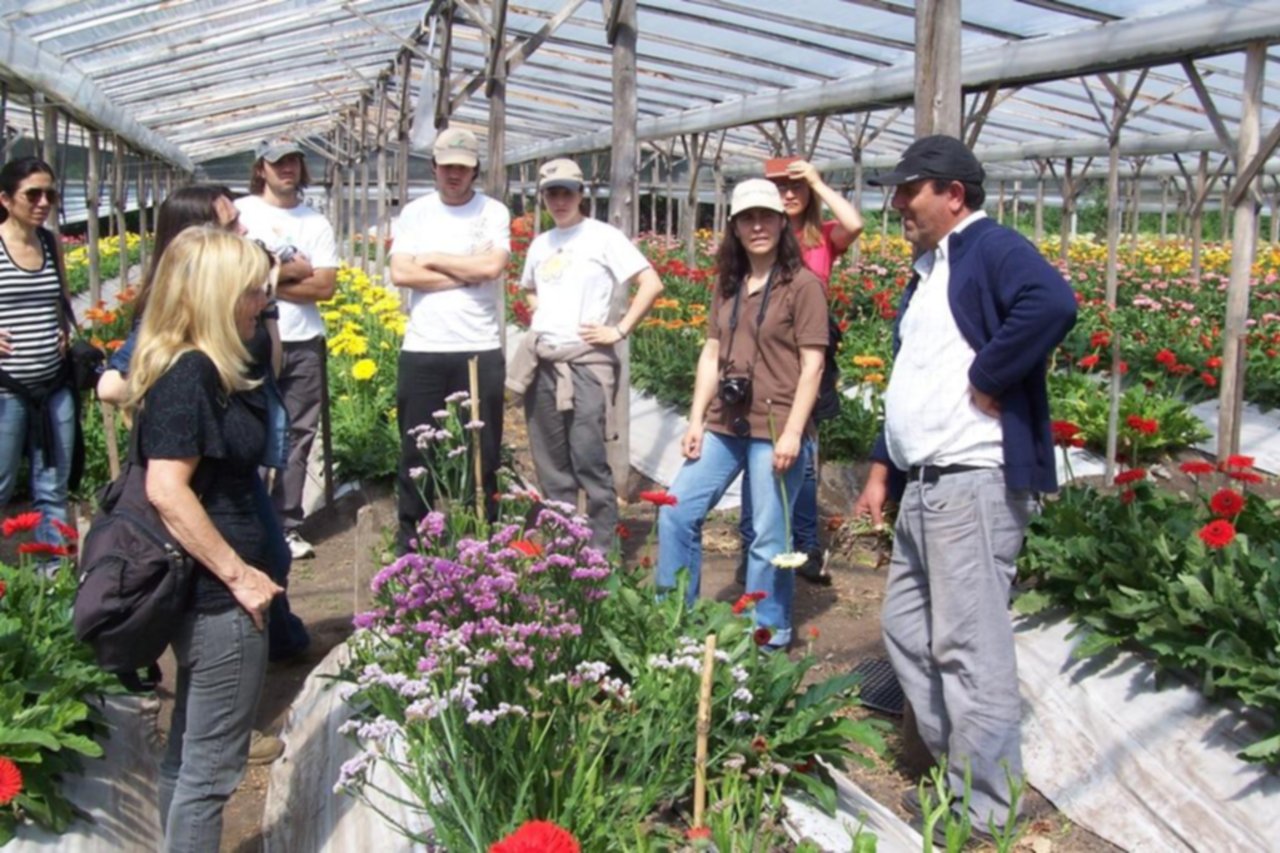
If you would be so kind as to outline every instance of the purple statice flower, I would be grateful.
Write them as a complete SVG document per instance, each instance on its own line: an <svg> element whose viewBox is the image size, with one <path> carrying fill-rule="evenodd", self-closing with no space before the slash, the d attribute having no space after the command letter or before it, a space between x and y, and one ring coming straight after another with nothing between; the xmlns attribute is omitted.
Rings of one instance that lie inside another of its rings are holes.
<svg viewBox="0 0 1280 853"><path fill-rule="evenodd" d="M754 696L748 688L744 687L738 687L730 697L735 701L746 704L751 702L754 700Z"/></svg>
<svg viewBox="0 0 1280 853"><path fill-rule="evenodd" d="M528 716L528 711L522 706L501 702L496 709L472 711L467 718L467 724L490 726L500 718L508 716L517 716L523 718Z"/></svg>
<svg viewBox="0 0 1280 853"><path fill-rule="evenodd" d="M357 728L357 736L363 740L369 740L384 743L388 742L391 738L400 734L402 730L399 724L381 715L374 720L363 723Z"/></svg>
<svg viewBox="0 0 1280 853"><path fill-rule="evenodd" d="M448 410L443 409L432 412L432 416L436 421L442 422L448 419L450 414Z"/></svg>
<svg viewBox="0 0 1280 853"><path fill-rule="evenodd" d="M464 429L470 431L477 432L483 429L485 425L485 421L474 419L469 421L464 425Z"/></svg>
<svg viewBox="0 0 1280 853"><path fill-rule="evenodd" d="M469 449L466 445L460 445L447 452L447 457L451 459L465 455Z"/></svg>
<svg viewBox="0 0 1280 853"><path fill-rule="evenodd" d="M446 519L443 513L436 511L431 511L417 524L417 532L422 536L426 537L431 540L437 540L443 534L446 524Z"/></svg>
<svg viewBox="0 0 1280 853"><path fill-rule="evenodd" d="M470 400L470 394L466 391L458 391L452 393L445 398L446 404L461 404Z"/></svg>
<svg viewBox="0 0 1280 853"><path fill-rule="evenodd" d="M425 467L420 466L410 467L408 474L409 477L414 480L418 480L424 478L429 475L429 470Z"/></svg>
<svg viewBox="0 0 1280 853"><path fill-rule="evenodd" d="M368 771L376 760L375 754L367 750L359 753L341 766L338 779L333 788L334 793L339 793L345 790L352 790L364 782Z"/></svg>
<svg viewBox="0 0 1280 853"><path fill-rule="evenodd" d="M387 614L386 609L375 609L363 613L357 614L353 619L353 626L359 630L368 630L380 622Z"/></svg>

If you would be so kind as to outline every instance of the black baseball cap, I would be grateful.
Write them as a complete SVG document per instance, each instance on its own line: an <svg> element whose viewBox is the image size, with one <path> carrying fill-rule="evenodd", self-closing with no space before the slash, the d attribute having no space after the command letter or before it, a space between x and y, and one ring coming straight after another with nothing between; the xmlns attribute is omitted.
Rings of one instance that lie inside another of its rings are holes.
<svg viewBox="0 0 1280 853"><path fill-rule="evenodd" d="M975 156L959 139L945 135L932 135L917 140L908 147L894 170L867 179L867 183L873 186L892 186L923 179L945 179L981 185L985 178L985 172Z"/></svg>

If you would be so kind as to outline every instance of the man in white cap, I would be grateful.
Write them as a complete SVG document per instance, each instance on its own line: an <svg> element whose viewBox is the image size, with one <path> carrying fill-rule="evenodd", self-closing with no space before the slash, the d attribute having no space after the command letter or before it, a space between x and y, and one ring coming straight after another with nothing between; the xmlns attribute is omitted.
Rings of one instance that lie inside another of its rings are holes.
<svg viewBox="0 0 1280 853"><path fill-rule="evenodd" d="M625 234L613 226L583 216L584 179L579 165L569 158L548 161L539 171L539 189L556 228L537 236L529 248L521 281L535 310L517 364L526 370L520 375L515 365L507 387L524 395L532 457L543 496L577 506L579 490L585 492L593 545L607 552L612 547L617 524L617 494L605 444L618 436L613 414L620 363L613 347L639 325L664 287L650 263ZM612 320L615 292L637 281L637 294L623 317Z"/></svg>
<svg viewBox="0 0 1280 853"><path fill-rule="evenodd" d="M502 432L505 367L499 328L503 318L502 280L510 249L510 216L506 206L476 190L473 185L479 173L479 144L471 131L451 127L438 134L432 150L436 192L407 204L396 225L390 261L392 283L411 290L410 318L399 360L397 399L398 427L402 438L398 480L399 550L404 553L434 498L430 476L414 480L409 471L430 464L408 430L433 421L433 413L444 408L446 396L469 389L468 359L478 356L483 491L491 500L496 491Z"/></svg>
<svg viewBox="0 0 1280 853"><path fill-rule="evenodd" d="M322 214L303 203L302 192L310 182L301 147L291 139L262 142L257 148L250 181L250 195L236 201L242 227L249 238L259 240L281 260L278 288L279 330L284 357L277 382L290 420L290 448L287 466L273 484L272 495L294 560L315 556L311 545L297 532L304 518L302 499L308 460L326 399L324 322L315 303L331 299L335 291L338 260L333 228Z"/></svg>

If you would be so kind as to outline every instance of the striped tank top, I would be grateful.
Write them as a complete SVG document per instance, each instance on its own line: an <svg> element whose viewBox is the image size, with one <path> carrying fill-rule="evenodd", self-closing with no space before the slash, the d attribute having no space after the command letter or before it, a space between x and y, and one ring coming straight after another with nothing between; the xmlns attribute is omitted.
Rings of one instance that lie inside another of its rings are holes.
<svg viewBox="0 0 1280 853"><path fill-rule="evenodd" d="M33 271L19 266L12 260L5 242L0 238L0 328L9 332L12 355L0 357L0 368L25 386L36 386L54 379L60 370L63 356L59 348L59 304L61 289L55 260L50 254L50 243L43 240L44 258L41 268ZM9 393L0 388L0 395Z"/></svg>

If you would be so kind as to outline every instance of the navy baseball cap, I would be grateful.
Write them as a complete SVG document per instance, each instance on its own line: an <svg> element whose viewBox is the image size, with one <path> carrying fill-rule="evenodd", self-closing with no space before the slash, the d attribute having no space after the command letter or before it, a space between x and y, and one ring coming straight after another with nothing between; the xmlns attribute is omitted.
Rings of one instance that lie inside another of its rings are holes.
<svg viewBox="0 0 1280 853"><path fill-rule="evenodd" d="M892 186L924 179L939 179L959 181L963 183L982 184L985 178L985 172L975 156L959 139L945 135L933 135L917 140L908 147L894 170L867 179L867 183L873 186Z"/></svg>

